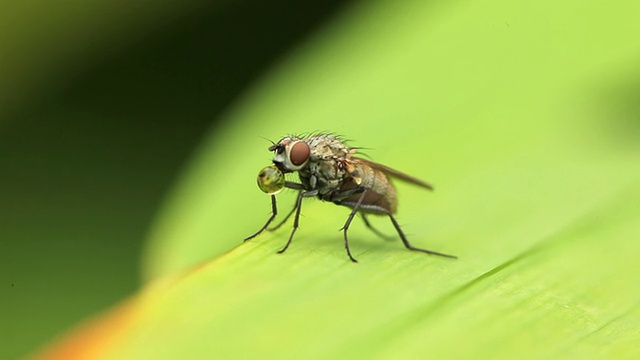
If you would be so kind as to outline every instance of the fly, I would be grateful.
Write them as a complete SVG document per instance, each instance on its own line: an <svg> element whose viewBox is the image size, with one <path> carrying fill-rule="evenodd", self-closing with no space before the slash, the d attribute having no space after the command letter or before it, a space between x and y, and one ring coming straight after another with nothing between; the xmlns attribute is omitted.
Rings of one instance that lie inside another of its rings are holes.
<svg viewBox="0 0 640 360"><path fill-rule="evenodd" d="M457 258L456 256L416 247L410 244L393 215L397 209L397 191L389 178L396 178L430 190L434 189L431 185L423 181L386 166L355 156L357 149L348 146L337 136L321 133L304 137L292 136L284 137L267 149L274 152L273 165L265 168L259 173L258 184L262 191L271 195L272 213L266 223L254 234L246 238L245 241L252 239L267 229L277 214L276 194L284 187L297 190L298 194L293 208L279 224L268 230L276 230L295 213L293 228L286 244L278 253L282 253L287 250L298 228L302 202L304 198L313 197L352 209L342 229L347 253L351 261L357 262L350 250L348 238L348 230L355 215L359 212L367 227L379 235L381 235L368 221L367 214L388 216L404 245L407 249L450 258ZM298 172L300 183L285 181L284 173Z"/></svg>

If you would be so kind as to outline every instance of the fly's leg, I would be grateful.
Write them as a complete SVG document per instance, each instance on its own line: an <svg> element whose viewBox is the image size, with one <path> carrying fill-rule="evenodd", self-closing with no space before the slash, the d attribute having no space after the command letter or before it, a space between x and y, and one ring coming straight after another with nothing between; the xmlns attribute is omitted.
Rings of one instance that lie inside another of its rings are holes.
<svg viewBox="0 0 640 360"><path fill-rule="evenodd" d="M366 204L362 205L361 203L362 197L357 203L351 202L340 202L339 205L343 205L354 208L358 207L360 209L366 212L390 216L389 217L392 223L406 248L413 251L418 251L433 255L441 256L451 258L457 259L457 256L420 248L415 247L410 244L395 218L393 216L388 210L382 207L375 205Z"/></svg>
<svg viewBox="0 0 640 360"><path fill-rule="evenodd" d="M266 230L270 231L274 231L281 227L284 223L286 223L291 216L296 210L297 209L297 205L294 205L294 206L285 217L285 218L276 225L275 226L268 229Z"/></svg>
<svg viewBox="0 0 640 360"><path fill-rule="evenodd" d="M292 242L293 237L299 226L299 220L301 208L302 200L303 198L316 196L318 192L316 189L312 191L300 192L297 197L294 209L295 210L295 215L293 228L289 238L285 246L277 252L280 254L284 253Z"/></svg>
<svg viewBox="0 0 640 360"><path fill-rule="evenodd" d="M365 213L361 212L360 215L364 222L366 227L368 228L377 235L383 239L389 241L394 240L394 238L385 234L381 232L372 225L369 221Z"/></svg>
<svg viewBox="0 0 640 360"><path fill-rule="evenodd" d="M362 192L358 200L353 207L353 209L344 225L342 229L344 233L345 248L349 257L351 261L356 263L358 262L352 255L349 247L347 231L354 217L362 203L363 199L364 199L366 194L366 190L361 190Z"/></svg>
<svg viewBox="0 0 640 360"><path fill-rule="evenodd" d="M257 232L250 236L244 239L245 242L257 236L267 229L268 227L277 215L277 206L276 199L275 195L271 195L272 210L272 214L264 225ZM304 186L302 184L286 181L284 187L297 190L304 190ZM284 221L286 221L293 211L293 209L287 216ZM274 230L283 224L279 223ZM295 211L295 206L294 209Z"/></svg>
<svg viewBox="0 0 640 360"><path fill-rule="evenodd" d="M250 236L244 239L244 241L247 241L257 236L265 230L270 224L276 216L277 214L277 206L276 199L275 195L271 195L272 210L272 214L271 215L267 221L257 232Z"/></svg>
<svg viewBox="0 0 640 360"><path fill-rule="evenodd" d="M428 254L440 256L457 259L457 256L438 252L430 250L419 248L412 246L406 238L398 223L391 213L390 214L387 210L386 214L387 213L390 219L398 233L402 241L406 248L410 250L423 252Z"/></svg>
<svg viewBox="0 0 640 360"><path fill-rule="evenodd" d="M284 223L286 223L291 216L296 210L297 206L297 203L289 212L282 221L281 220L278 224L271 228L267 229L269 231L274 231L281 227ZM301 184L287 181L286 183L285 181L285 187L292 189L301 190L301 191L305 190L304 186Z"/></svg>
<svg viewBox="0 0 640 360"><path fill-rule="evenodd" d="M349 257L351 261L357 263L358 261L352 256L349 245L348 240L348 229L354 217L358 211L364 199L367 190L363 187L358 187L340 191L336 191L331 193L325 200L331 201L338 205L343 205L351 207L352 211L346 221L344 225L341 229L344 233L345 248ZM356 194L361 194L357 202L353 203L349 202L344 202L344 200Z"/></svg>

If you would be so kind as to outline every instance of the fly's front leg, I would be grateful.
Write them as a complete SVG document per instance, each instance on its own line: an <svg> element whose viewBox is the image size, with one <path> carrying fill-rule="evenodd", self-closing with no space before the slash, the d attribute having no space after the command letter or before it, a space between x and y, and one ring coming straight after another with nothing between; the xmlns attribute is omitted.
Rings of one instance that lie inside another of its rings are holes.
<svg viewBox="0 0 640 360"><path fill-rule="evenodd" d="M276 225L268 229L268 231L274 231L281 227L284 223L286 223L291 216L296 210L297 209L297 205L295 203L294 206L285 217L285 218Z"/></svg>
<svg viewBox="0 0 640 360"><path fill-rule="evenodd" d="M272 210L272 214L271 215L267 221L257 232L250 236L244 239L244 241L247 241L257 236L265 230L277 215L277 204L275 195L271 195Z"/></svg>
<svg viewBox="0 0 640 360"><path fill-rule="evenodd" d="M301 191L298 195L294 209L296 210L295 212L294 225L292 231L288 240L285 246L277 252L280 254L284 253L291 243L294 235L297 230L299 226L299 220L301 209L302 199L306 197L312 197L318 194L318 190L314 190L310 191Z"/></svg>
<svg viewBox="0 0 640 360"><path fill-rule="evenodd" d="M271 195L272 211L271 215L267 221L257 232L250 236L244 239L244 242L254 238L267 229L270 224L275 218L277 215L277 204L275 195ZM304 190L304 186L302 184L286 181L284 186L287 188L299 190ZM288 219L295 208L287 215L284 221ZM283 224L279 223L273 230L274 230Z"/></svg>
<svg viewBox="0 0 640 360"><path fill-rule="evenodd" d="M274 231L281 227L284 223L286 223L291 216L296 210L297 208L297 204L294 204L294 206L285 217L285 218L276 225L273 227L268 229L268 231ZM287 188L294 189L302 191L306 189L304 187L302 184L286 181L285 183L285 187Z"/></svg>

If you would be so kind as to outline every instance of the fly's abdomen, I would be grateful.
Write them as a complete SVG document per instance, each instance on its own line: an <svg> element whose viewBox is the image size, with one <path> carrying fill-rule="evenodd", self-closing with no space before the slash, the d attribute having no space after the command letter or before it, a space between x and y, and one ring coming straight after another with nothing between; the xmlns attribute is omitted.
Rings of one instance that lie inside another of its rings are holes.
<svg viewBox="0 0 640 360"><path fill-rule="evenodd" d="M379 210L381 208L391 213L395 213L397 208L397 197L395 188L388 177L381 171L363 164L354 164L353 170L350 177L343 183L342 190L353 188L360 186L367 189L361 204L361 211L372 213L385 213ZM363 194L356 194L345 200L345 206L354 205L360 198Z"/></svg>

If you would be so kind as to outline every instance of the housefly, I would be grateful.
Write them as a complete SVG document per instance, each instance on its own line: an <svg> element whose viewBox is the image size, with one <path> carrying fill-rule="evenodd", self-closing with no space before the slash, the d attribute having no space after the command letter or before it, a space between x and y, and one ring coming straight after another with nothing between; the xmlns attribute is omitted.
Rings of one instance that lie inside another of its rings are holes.
<svg viewBox="0 0 640 360"><path fill-rule="evenodd" d="M402 180L429 190L433 189L430 184L391 168L356 156L357 148L349 147L336 135L320 133L307 136L286 136L267 149L274 152L273 165L263 168L258 176L258 185L262 191L271 195L272 213L266 223L254 234L246 238L246 242L266 230L277 215L276 194L284 187L298 191L294 207L280 223L270 230L275 230L288 220L291 215L295 214L293 228L286 244L278 253L283 253L289 246L298 228L302 202L304 198L313 197L352 209L342 229L347 253L352 262L357 262L350 250L348 239L348 230L355 215L359 212L366 226L376 233L380 234L369 222L366 216L370 214L388 216L404 245L407 249L450 258L456 258L456 256L415 247L410 244L393 215L397 208L397 194L391 178ZM298 172L300 183L284 180L284 174Z"/></svg>

